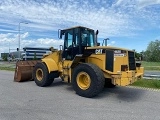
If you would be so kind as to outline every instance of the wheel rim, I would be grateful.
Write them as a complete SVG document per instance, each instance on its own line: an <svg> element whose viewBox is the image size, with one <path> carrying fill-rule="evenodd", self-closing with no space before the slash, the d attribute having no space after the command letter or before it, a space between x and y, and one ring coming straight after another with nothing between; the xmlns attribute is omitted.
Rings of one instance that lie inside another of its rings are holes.
<svg viewBox="0 0 160 120"><path fill-rule="evenodd" d="M43 77L43 73L42 69L38 68L36 71L36 77L38 81L42 81Z"/></svg>
<svg viewBox="0 0 160 120"><path fill-rule="evenodd" d="M85 72L80 72L77 76L77 83L79 87L83 90L85 90L89 88L91 83L91 80L89 75Z"/></svg>

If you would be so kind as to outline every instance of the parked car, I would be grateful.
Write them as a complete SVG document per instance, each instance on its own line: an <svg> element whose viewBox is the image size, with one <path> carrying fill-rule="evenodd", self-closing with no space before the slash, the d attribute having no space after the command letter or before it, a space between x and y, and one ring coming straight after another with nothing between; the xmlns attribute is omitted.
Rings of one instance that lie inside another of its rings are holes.
<svg viewBox="0 0 160 120"><path fill-rule="evenodd" d="M7 59L8 61L12 61L14 60L10 57L8 57Z"/></svg>
<svg viewBox="0 0 160 120"><path fill-rule="evenodd" d="M13 62L14 61L22 61L22 58L14 58Z"/></svg>

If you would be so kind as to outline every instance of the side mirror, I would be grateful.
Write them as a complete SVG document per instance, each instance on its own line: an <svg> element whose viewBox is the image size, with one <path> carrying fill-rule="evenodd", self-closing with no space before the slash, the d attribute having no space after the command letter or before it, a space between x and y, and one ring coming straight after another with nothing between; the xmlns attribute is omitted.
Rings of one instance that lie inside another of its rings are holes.
<svg viewBox="0 0 160 120"><path fill-rule="evenodd" d="M61 39L62 39L62 33L61 29L58 29L58 38Z"/></svg>
<svg viewBox="0 0 160 120"><path fill-rule="evenodd" d="M97 29L96 34L97 36L99 32L99 31Z"/></svg>
<svg viewBox="0 0 160 120"><path fill-rule="evenodd" d="M58 46L60 47L60 51L63 51L63 45Z"/></svg>

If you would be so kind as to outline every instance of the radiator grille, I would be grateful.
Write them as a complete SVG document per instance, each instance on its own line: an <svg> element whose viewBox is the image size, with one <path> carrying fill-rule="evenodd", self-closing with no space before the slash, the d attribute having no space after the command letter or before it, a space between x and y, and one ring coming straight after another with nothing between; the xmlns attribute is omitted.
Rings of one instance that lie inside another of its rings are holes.
<svg viewBox="0 0 160 120"><path fill-rule="evenodd" d="M113 72L114 62L114 51L112 50L106 50L106 70Z"/></svg>
<svg viewBox="0 0 160 120"><path fill-rule="evenodd" d="M129 70L136 70L136 68L135 57L134 52L128 51L128 55L129 65Z"/></svg>

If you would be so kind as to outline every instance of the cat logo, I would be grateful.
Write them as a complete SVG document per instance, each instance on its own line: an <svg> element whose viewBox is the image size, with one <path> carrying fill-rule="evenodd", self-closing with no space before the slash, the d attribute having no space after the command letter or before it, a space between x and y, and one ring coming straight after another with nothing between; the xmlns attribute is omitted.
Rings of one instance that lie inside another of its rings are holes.
<svg viewBox="0 0 160 120"><path fill-rule="evenodd" d="M95 52L95 54L102 54L102 50L104 49L96 49Z"/></svg>

